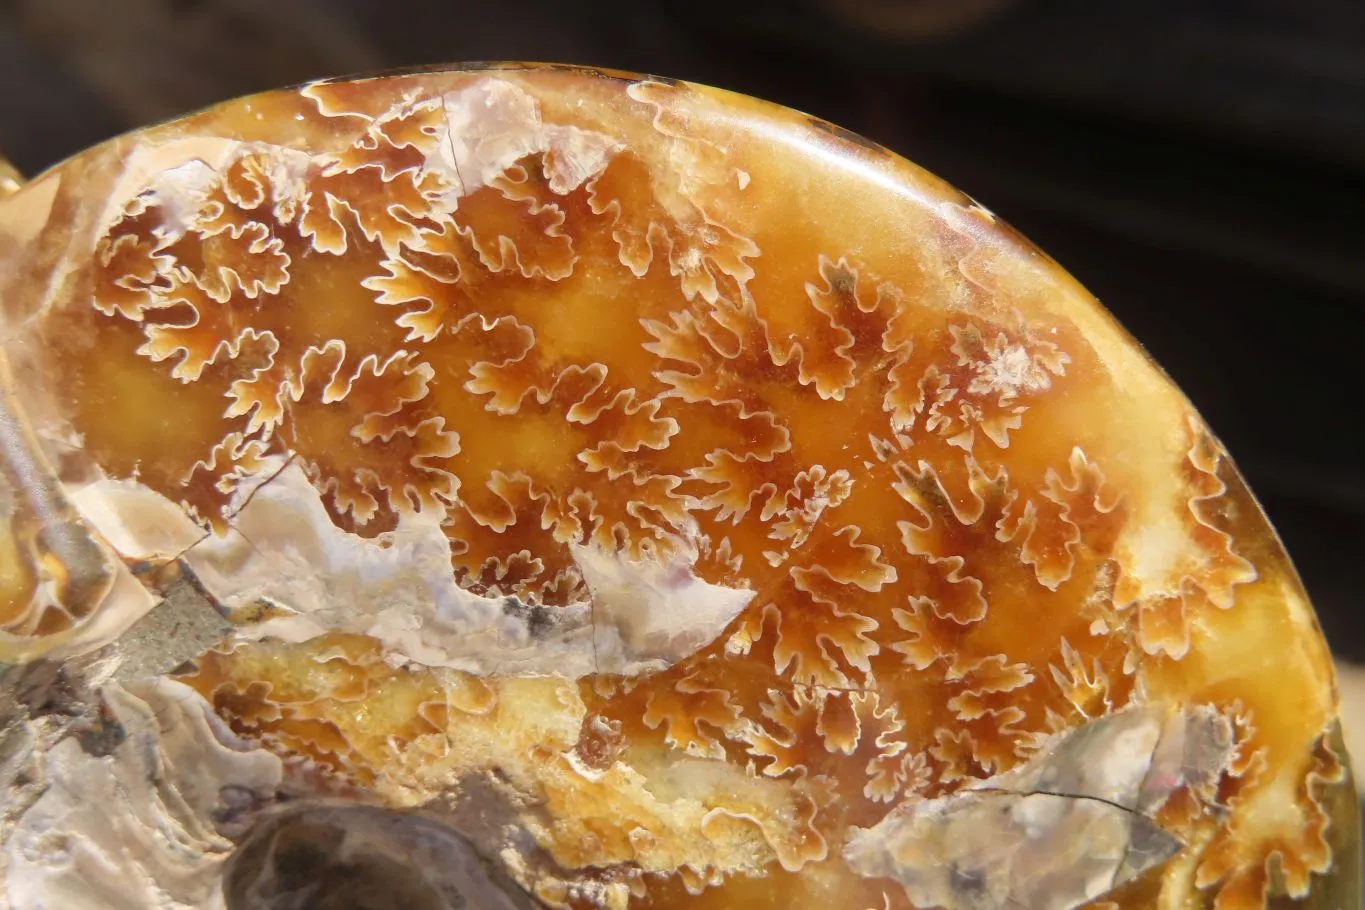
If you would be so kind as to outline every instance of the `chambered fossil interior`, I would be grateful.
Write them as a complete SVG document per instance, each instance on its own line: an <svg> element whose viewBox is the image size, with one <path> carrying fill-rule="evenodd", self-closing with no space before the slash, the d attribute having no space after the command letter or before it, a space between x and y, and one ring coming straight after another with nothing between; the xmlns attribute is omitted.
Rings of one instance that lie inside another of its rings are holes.
<svg viewBox="0 0 1365 910"><path fill-rule="evenodd" d="M11 190L0 212L0 908L342 909L347 908L835 908L839 910L1348 907L1358 901L1357 833L1328 653L1286 554L1225 453L1180 393L1082 287L978 204L890 153L821 121L740 96L668 80L549 66L489 66L316 83L239 100L106 142Z"/></svg>

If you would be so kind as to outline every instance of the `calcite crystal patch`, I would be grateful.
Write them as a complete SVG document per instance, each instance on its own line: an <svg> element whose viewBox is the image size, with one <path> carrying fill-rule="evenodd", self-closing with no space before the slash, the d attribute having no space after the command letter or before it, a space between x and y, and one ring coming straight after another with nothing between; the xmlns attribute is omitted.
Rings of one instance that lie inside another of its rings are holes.
<svg viewBox="0 0 1365 910"><path fill-rule="evenodd" d="M1227 455L1187 401L1087 292L982 206L898 157L826 123L751 99L671 79L519 64L330 81L254 96L112 140L39 175L0 200L0 875L0 908L142 908L835 908L839 910L1345 907L1358 905L1358 837L1327 649L1287 557Z"/></svg>

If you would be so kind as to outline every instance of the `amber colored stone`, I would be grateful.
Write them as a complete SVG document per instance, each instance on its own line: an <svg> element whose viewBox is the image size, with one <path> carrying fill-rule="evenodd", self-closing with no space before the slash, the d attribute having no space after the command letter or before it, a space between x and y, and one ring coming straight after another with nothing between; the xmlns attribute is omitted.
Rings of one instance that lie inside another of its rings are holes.
<svg viewBox="0 0 1365 910"><path fill-rule="evenodd" d="M674 81L567 67L503 66L318 83L238 100L92 148L0 198L0 323L4 328L0 455L0 657L19 664L119 654L121 632L153 617L172 568L232 623L229 637L204 654L165 635L167 678L108 681L103 710L134 738L130 718L172 701L192 720L145 728L167 757L191 728L224 742L222 787L253 755L254 805L324 798L425 813L473 842L518 907L995 908L1355 906L1358 840L1328 652L1288 558L1227 455L1184 397L1082 287L982 206L893 154L832 125L752 99ZM36 808L10 826L8 901L25 909L73 875L20 848L42 833L104 844L77 812L35 828ZM193 863L210 892L221 873L244 889L220 804ZM49 744L57 778L94 760ZM187 874L179 906L200 906ZM332 814L307 823L338 838Z"/></svg>

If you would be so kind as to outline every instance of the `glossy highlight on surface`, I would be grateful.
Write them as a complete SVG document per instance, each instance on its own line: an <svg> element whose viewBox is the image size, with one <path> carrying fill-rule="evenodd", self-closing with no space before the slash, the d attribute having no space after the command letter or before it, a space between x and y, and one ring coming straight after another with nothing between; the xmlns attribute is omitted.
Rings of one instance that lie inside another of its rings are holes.
<svg viewBox="0 0 1365 910"><path fill-rule="evenodd" d="M282 907L297 888L297 857L342 856L346 875L405 882L413 906L548 907L1120 908L1326 906L1358 898L1357 836L1328 653L1286 554L1226 454L1184 398L1082 287L983 207L905 161L825 123L745 97L669 80L556 66L494 66L328 81L250 97L116 139L61 164L0 200L0 661L0 780L12 797L0 820L0 907L99 907L111 888L132 888L127 906Z"/></svg>

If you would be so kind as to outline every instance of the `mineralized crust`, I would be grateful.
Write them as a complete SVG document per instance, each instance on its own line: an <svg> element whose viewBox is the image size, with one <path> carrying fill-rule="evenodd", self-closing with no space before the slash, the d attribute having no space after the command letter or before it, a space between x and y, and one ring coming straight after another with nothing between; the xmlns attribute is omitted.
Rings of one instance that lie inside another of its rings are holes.
<svg viewBox="0 0 1365 910"><path fill-rule="evenodd" d="M1336 715L1328 655L1285 555L1227 457L1185 400L1081 287L977 204L906 162L789 111L706 88L590 71L496 68L317 83L232 103L104 145L45 174L0 206L5 354L46 467L96 528L114 579L127 559L182 556L180 542L130 553L98 518L117 490L152 491L224 541L280 472L302 472L336 528L383 549L417 526L449 542L449 576L460 590L545 622L594 601L576 547L670 568L707 585L745 592L729 626L637 674L592 662L584 675L497 674L420 660L397 669L385 635L336 623L294 641L264 635L207 653L183 676L240 735L389 806L424 805L452 782L491 772L534 805L523 821L550 860L512 872L543 900L562 906L908 906L895 877L864 878L844 860L849 833L1019 766L1069 731L1130 706L1166 702L1219 715L1233 739L1215 784L1177 788L1154 817L1185 849L1109 900L1130 908L1201 891L1222 910L1261 908L1270 888L1300 898L1332 864L1320 794L1345 771L1324 738ZM0 630L15 653L35 653L89 619L53 594L24 481L7 478ZM256 618L297 605L259 602Z"/></svg>

